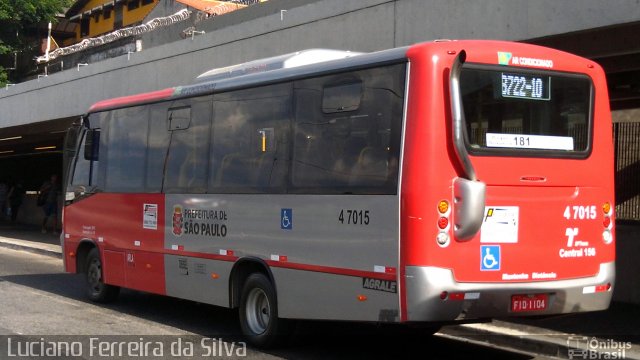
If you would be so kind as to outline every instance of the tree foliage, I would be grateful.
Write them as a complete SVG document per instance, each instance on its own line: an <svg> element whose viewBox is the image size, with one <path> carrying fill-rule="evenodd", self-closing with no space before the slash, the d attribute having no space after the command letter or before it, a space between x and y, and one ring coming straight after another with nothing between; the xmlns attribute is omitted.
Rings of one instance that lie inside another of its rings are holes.
<svg viewBox="0 0 640 360"><path fill-rule="evenodd" d="M24 30L35 26L41 23L54 22L57 15L61 13L75 1L69 0L0 0L0 56L2 59L2 63L10 63L13 57L11 53L22 50L27 46L29 39L25 38ZM0 86L4 86L7 80L7 75L5 69L0 66Z"/></svg>

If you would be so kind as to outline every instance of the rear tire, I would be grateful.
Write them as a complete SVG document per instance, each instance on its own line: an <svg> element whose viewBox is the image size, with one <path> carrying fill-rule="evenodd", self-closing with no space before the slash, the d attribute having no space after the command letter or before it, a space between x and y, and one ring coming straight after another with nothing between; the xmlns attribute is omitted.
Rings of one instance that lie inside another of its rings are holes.
<svg viewBox="0 0 640 360"><path fill-rule="evenodd" d="M120 289L119 287L105 284L103 278L103 266L98 249L94 247L87 256L86 265L85 267L86 271L87 295L91 301L105 303L114 301L118 296Z"/></svg>
<svg viewBox="0 0 640 360"><path fill-rule="evenodd" d="M254 273L249 276L245 282L242 290L239 313L241 329L248 341L255 346L262 348L270 348L282 342L288 333L287 321L278 318L278 315L275 290L270 280L263 273Z"/></svg>

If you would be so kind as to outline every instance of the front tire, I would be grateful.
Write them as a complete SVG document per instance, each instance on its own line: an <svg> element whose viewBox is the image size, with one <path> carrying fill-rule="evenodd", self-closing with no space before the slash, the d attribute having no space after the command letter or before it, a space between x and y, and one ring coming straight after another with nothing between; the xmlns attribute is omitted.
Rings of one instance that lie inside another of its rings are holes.
<svg viewBox="0 0 640 360"><path fill-rule="evenodd" d="M275 346L283 340L287 332L287 327L286 320L279 319L278 315L275 290L270 280L263 273L254 273L249 276L244 284L241 296L239 316L243 334L247 337L248 341L255 346L262 348L267 348Z"/></svg>
<svg viewBox="0 0 640 360"><path fill-rule="evenodd" d="M103 278L103 266L100 254L97 248L93 248L87 256L86 267L85 265L86 273L87 295L91 301L105 303L114 301L118 296L120 288L116 286L105 284Z"/></svg>

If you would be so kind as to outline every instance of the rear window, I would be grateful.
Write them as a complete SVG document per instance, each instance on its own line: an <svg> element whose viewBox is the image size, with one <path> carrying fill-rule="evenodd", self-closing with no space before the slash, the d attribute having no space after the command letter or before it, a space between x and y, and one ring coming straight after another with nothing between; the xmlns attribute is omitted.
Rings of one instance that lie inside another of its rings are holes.
<svg viewBox="0 0 640 360"><path fill-rule="evenodd" d="M466 64L462 71L460 84L466 121L467 141L470 152L519 156L586 157L590 150L592 87L590 79L586 76L553 72L532 71L503 67L486 67Z"/></svg>

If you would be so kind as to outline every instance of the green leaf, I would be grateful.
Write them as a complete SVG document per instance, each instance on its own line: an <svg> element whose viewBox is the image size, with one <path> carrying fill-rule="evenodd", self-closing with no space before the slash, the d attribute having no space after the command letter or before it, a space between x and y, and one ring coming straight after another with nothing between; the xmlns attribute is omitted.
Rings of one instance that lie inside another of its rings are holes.
<svg viewBox="0 0 640 360"><path fill-rule="evenodd" d="M0 67L0 87L5 87L8 82L8 79L6 70L1 66Z"/></svg>

